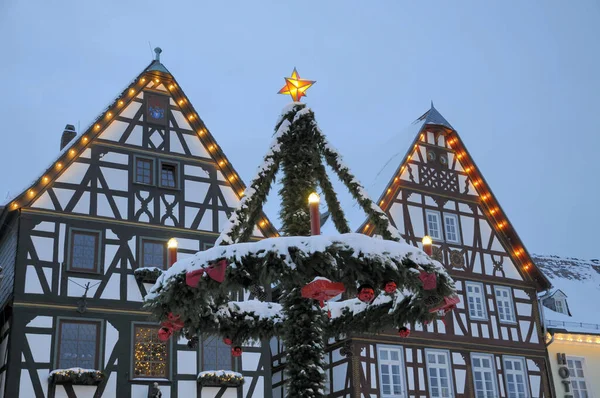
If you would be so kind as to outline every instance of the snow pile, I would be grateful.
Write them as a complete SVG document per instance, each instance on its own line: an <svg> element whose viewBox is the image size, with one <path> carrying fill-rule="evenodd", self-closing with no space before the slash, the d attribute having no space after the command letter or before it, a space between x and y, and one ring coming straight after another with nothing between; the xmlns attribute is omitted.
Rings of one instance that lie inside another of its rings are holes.
<svg viewBox="0 0 600 398"><path fill-rule="evenodd" d="M252 315L256 316L260 320L271 320L276 323L281 321L283 318L282 311L282 307L280 304L271 302L264 302L257 300L248 300L246 301L232 301L228 302L227 307L221 307L218 311L220 315L229 316L233 314L247 314L246 317L252 317ZM247 319L251 321L255 319Z"/></svg>
<svg viewBox="0 0 600 398"><path fill-rule="evenodd" d="M89 369L77 367L72 367L74 368L59 369L55 369L50 372L49 375L71 372L72 373L93 373L100 372L99 370L93 369Z"/></svg>
<svg viewBox="0 0 600 398"><path fill-rule="evenodd" d="M208 376L213 376L222 377L226 376L233 377L241 378L243 377L241 373L236 372L227 370L206 370L208 371L203 371L198 374L198 378L200 378Z"/></svg>
<svg viewBox="0 0 600 398"><path fill-rule="evenodd" d="M548 326L568 330L574 332L600 333L600 306L596 303L600 297L600 262L596 260L589 261L574 258L540 255L532 255L533 260L554 286L550 293L551 294L560 289L567 297L567 303L571 316L556 312L544 306L544 317Z"/></svg>

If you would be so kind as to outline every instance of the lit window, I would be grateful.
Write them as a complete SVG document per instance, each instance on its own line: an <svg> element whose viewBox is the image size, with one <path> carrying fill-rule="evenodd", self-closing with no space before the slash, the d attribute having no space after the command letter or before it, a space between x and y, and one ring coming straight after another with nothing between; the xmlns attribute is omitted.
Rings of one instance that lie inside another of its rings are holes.
<svg viewBox="0 0 600 398"><path fill-rule="evenodd" d="M587 383L585 377L584 371L585 367L583 358L573 357L567 357L567 362L570 375L571 386L573 391L573 396L577 398L586 398L591 397Z"/></svg>
<svg viewBox="0 0 600 398"><path fill-rule="evenodd" d="M483 284L479 283L471 282L466 282L467 296L468 305L469 313L471 319L478 319L483 320L487 319L487 313L485 305L485 300L484 289Z"/></svg>
<svg viewBox="0 0 600 398"><path fill-rule="evenodd" d="M168 378L168 363L169 349L167 342L160 341L158 335L159 327L154 325L134 325L134 332L133 359L133 378Z"/></svg>
<svg viewBox="0 0 600 398"><path fill-rule="evenodd" d="M475 391L475 398L497 398L498 396L496 389L496 373L493 362L493 356L485 354L472 354L471 358L472 362L473 375Z"/></svg>
<svg viewBox="0 0 600 398"><path fill-rule="evenodd" d="M449 355L447 351L426 350L426 360L430 398L449 398L453 397L451 370Z"/></svg>
<svg viewBox="0 0 600 398"><path fill-rule="evenodd" d="M76 367L99 370L98 366L99 352L99 341L100 323L93 321L67 320L60 320L58 333L59 337L58 344L58 358L57 369L66 369Z"/></svg>
<svg viewBox="0 0 600 398"><path fill-rule="evenodd" d="M178 187L177 168L176 164L169 163L165 163L161 162L160 167L160 186L164 188L169 188L174 189Z"/></svg>
<svg viewBox="0 0 600 398"><path fill-rule="evenodd" d="M166 255L166 243L161 241L145 240L145 238L142 242L142 258L141 267L156 267L162 269L166 269L167 258Z"/></svg>
<svg viewBox="0 0 600 398"><path fill-rule="evenodd" d="M382 398L401 398L405 397L404 393L402 369L404 369L402 352L402 348L398 347L393 347L380 346L378 349L378 364L379 370L380 392Z"/></svg>
<svg viewBox="0 0 600 398"><path fill-rule="evenodd" d="M71 233L69 270L73 271L90 272L98 272L98 256L99 236L99 232L72 230Z"/></svg>
<svg viewBox="0 0 600 398"><path fill-rule="evenodd" d="M457 215L453 214L444 214L444 219L445 231L446 241L453 243L460 243L459 229L458 224L458 219Z"/></svg>
<svg viewBox="0 0 600 398"><path fill-rule="evenodd" d="M529 398L530 394L528 390L527 375L524 358L515 357L503 357L504 369L504 376L506 384L507 394L507 398Z"/></svg>
<svg viewBox="0 0 600 398"><path fill-rule="evenodd" d="M426 211L427 225L427 231L429 236L433 239L442 240L442 236L440 222L440 213L434 211L428 210Z"/></svg>
<svg viewBox="0 0 600 398"><path fill-rule="evenodd" d="M209 336L202 341L202 362L201 367L203 371L212 370L232 370L233 366L231 351L231 346L225 344L219 336Z"/></svg>
<svg viewBox="0 0 600 398"><path fill-rule="evenodd" d="M136 157L135 162L135 182L138 183L152 185L153 183L153 160L149 159L141 158Z"/></svg>
<svg viewBox="0 0 600 398"><path fill-rule="evenodd" d="M516 322L515 315L513 310L513 306L512 293L511 289L507 287L502 287L496 286L495 289L496 300L498 309L498 317L501 322Z"/></svg>

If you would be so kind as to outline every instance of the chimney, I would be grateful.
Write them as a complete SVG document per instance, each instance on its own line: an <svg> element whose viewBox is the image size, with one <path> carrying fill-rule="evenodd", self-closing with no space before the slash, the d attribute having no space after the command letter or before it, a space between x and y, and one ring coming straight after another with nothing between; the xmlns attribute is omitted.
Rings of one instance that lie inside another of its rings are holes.
<svg viewBox="0 0 600 398"><path fill-rule="evenodd" d="M61 137L60 150L62 150L77 134L73 125L69 124L67 124L63 132Z"/></svg>

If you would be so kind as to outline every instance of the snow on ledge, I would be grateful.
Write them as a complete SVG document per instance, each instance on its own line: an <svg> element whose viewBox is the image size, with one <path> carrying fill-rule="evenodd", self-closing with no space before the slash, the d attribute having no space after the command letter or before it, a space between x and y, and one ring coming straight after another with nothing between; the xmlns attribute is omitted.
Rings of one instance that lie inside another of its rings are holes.
<svg viewBox="0 0 600 398"><path fill-rule="evenodd" d="M60 369L55 369L50 372L49 375L58 374L56 373L63 372L70 372L68 371L75 373L94 373L101 372L100 370L92 369L88 369L76 367L72 368Z"/></svg>
<svg viewBox="0 0 600 398"><path fill-rule="evenodd" d="M227 376L234 377L243 378L242 374L237 372L226 370L206 370L208 371L203 371L198 374L198 378L201 378L207 376L216 376L220 377Z"/></svg>

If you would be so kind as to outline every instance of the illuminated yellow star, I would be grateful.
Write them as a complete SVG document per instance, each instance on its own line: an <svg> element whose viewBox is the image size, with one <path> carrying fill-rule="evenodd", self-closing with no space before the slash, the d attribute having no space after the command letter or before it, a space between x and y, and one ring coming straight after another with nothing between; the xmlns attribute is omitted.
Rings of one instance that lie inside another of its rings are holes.
<svg viewBox="0 0 600 398"><path fill-rule="evenodd" d="M287 94L291 95L294 102L298 102L302 96L306 96L305 91L313 85L317 81L312 81L301 79L297 71L295 67L291 77L285 78L286 84L277 94Z"/></svg>

